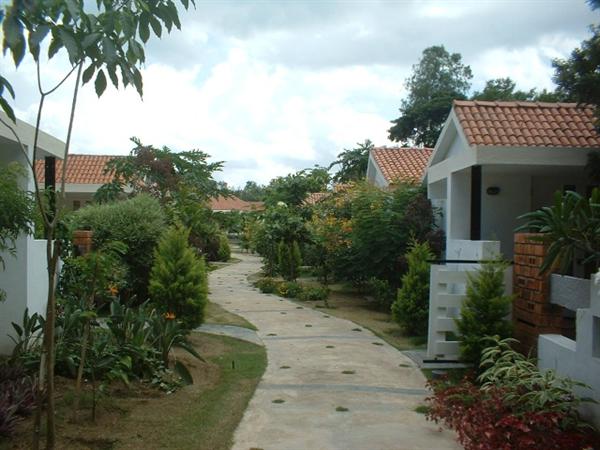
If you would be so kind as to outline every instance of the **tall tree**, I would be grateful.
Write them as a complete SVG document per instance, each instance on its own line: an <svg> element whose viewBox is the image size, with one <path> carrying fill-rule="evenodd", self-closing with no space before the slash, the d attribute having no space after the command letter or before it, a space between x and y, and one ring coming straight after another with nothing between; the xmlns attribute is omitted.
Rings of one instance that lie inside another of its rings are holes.
<svg viewBox="0 0 600 450"><path fill-rule="evenodd" d="M462 56L458 53L450 53L442 46L433 46L424 50L421 60L413 66L413 73L406 81L407 97L402 101L400 109L400 117L392 121L393 125L389 130L389 139L407 144L423 145L433 147L436 142L444 122L451 108L453 99L465 99L470 86L472 75L470 67L462 63Z"/></svg>
<svg viewBox="0 0 600 450"><path fill-rule="evenodd" d="M6 127L18 143L32 171L40 213L44 223L47 249L48 292L40 372L39 389L45 389L46 415L46 449L54 449L56 439L54 385L54 359L56 296L56 282L58 259L61 252L61 240L54 238L65 202L65 178L78 94L80 86L94 79L94 85L97 95L101 96L106 89L108 79L115 87L133 85L141 97L143 92L142 75L139 68L145 61L144 46L152 34L161 37L164 27L169 33L173 27L180 28L177 6L172 0L100 1L69 0L65 1L14 1L1 12L4 52L9 51L14 60L15 66L19 66L28 50L36 64L39 99L33 145L33 158L29 158L29 154L16 130L14 113L4 96L6 91L14 99L14 91L6 79L0 77L0 105L13 123L0 118L0 122ZM62 173L59 178L61 186L56 199L57 213L53 214L42 199L33 165L37 155L40 127L45 100L69 79L74 80L68 123ZM59 83L53 86L43 86L42 76L47 70L43 65L48 64L45 58L40 58L40 51L49 37L47 60L51 60L62 50L66 51L71 67ZM40 421L42 406L41 403L35 418L33 448L39 449L41 432ZM186 10L191 0L180 0Z"/></svg>
<svg viewBox="0 0 600 450"><path fill-rule="evenodd" d="M498 101L531 101L554 102L560 101L563 99L560 93L546 90L539 91L534 88L528 91L516 90L516 83L510 77L498 78L487 81L483 90L475 92L472 97L473 100Z"/></svg>
<svg viewBox="0 0 600 450"><path fill-rule="evenodd" d="M135 193L145 192L159 199L163 204L168 201L175 200L178 194L183 190L188 195L194 195L197 200L206 200L223 192L223 185L218 183L213 177L214 172L221 170L223 162L207 162L210 155L198 150L176 152L165 146L158 148L151 145L143 145L139 139L131 138L135 146L127 157L115 158L107 162L105 170L109 172L114 172L114 178L112 182L102 186L95 197L99 200L106 200L109 193L113 195L123 191L124 186L130 186Z"/></svg>
<svg viewBox="0 0 600 450"><path fill-rule="evenodd" d="M596 105L600 105L600 26L593 26L591 29L593 34L591 38L582 42L581 47L574 49L571 55L568 59L558 59L553 61L553 65L555 69L554 81L558 86L558 91L568 99L576 102Z"/></svg>
<svg viewBox="0 0 600 450"><path fill-rule="evenodd" d="M373 143L367 139L362 143L357 143L355 148L351 149L346 149L337 155L337 160L330 164L329 169L331 169L336 166L340 166L338 170L332 178L332 181L339 183L345 183L362 180L366 177L369 153L374 147Z"/></svg>
<svg viewBox="0 0 600 450"><path fill-rule="evenodd" d="M263 201L265 197L265 186L257 184L255 181L247 181L243 189L237 189L233 191L234 195L245 201Z"/></svg>
<svg viewBox="0 0 600 450"><path fill-rule="evenodd" d="M304 169L293 174L289 174L284 177L278 177L272 180L267 187L265 200L268 205L274 205L281 201L289 206L300 206L310 192L319 192L325 190L330 180L328 169L322 167L316 166L311 169Z"/></svg>

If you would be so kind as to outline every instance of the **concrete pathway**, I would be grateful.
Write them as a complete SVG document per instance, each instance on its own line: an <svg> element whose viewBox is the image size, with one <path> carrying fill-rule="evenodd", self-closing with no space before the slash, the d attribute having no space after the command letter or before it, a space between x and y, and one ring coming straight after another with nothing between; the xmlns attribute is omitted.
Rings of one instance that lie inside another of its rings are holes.
<svg viewBox="0 0 600 450"><path fill-rule="evenodd" d="M264 346L264 343L256 331L247 328L229 325L211 324L204 324L194 330L196 331L223 336L227 336L250 342L257 345Z"/></svg>
<svg viewBox="0 0 600 450"><path fill-rule="evenodd" d="M233 450L431 450L460 449L451 432L440 432L436 426L414 411L427 394L424 377L411 360L367 330L349 321L329 316L326 311L311 310L273 295L262 294L248 283L246 277L260 269L260 259L254 256L235 254L241 262L210 273L210 300L243 317L259 328L258 335L265 344L268 354L268 367L235 434Z"/></svg>

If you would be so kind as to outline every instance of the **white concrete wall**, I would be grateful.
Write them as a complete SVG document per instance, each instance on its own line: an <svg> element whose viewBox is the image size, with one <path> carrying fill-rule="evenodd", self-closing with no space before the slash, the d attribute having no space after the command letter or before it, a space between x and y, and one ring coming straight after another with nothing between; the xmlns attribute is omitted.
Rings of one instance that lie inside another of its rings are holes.
<svg viewBox="0 0 600 450"><path fill-rule="evenodd" d="M367 172L367 181L376 186L383 188L388 188L389 184L381 172L378 166L373 157L371 151L369 154Z"/></svg>
<svg viewBox="0 0 600 450"><path fill-rule="evenodd" d="M13 329L11 322L21 323L21 318L27 302L27 241L30 239L23 235L16 241L16 257L6 253L1 254L5 264L5 271L0 270L0 289L4 290L6 294L6 300L0 304L0 354L6 354L11 352L13 345L7 334L13 334Z"/></svg>
<svg viewBox="0 0 600 450"><path fill-rule="evenodd" d="M540 335L538 339L538 366L542 369L548 369L555 370L559 375L568 377L586 384L592 389L579 388L575 391L582 397L590 397L600 402L600 273L593 275L590 285L590 308L577 310L576 325L576 332L577 340L575 341L559 335ZM597 404L584 404L581 408L581 414L600 428L600 403Z"/></svg>
<svg viewBox="0 0 600 450"><path fill-rule="evenodd" d="M461 171L452 173L448 178L447 190L448 194L448 202L446 206L447 218L446 228L447 232L447 241L451 239L470 239L471 202L470 198L471 184L471 176L470 169L466 169Z"/></svg>
<svg viewBox="0 0 600 450"><path fill-rule="evenodd" d="M28 249L27 272L27 305L30 314L37 313L45 316L48 292L46 246L47 240L30 239Z"/></svg>
<svg viewBox="0 0 600 450"><path fill-rule="evenodd" d="M492 173L483 166L482 173L481 217L481 239L486 240L500 240L500 252L505 259L512 259L514 251L514 230L521 223L516 219L521 215L531 211L531 177L526 174ZM486 194L487 187L500 187L499 195L490 195Z"/></svg>

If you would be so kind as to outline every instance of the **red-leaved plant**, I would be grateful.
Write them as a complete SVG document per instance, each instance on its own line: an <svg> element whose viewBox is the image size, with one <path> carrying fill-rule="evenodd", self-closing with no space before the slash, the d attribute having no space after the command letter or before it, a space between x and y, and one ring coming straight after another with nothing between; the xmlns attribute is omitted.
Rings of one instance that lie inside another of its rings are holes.
<svg viewBox="0 0 600 450"><path fill-rule="evenodd" d="M597 449L600 437L592 428L580 419L576 409L582 400L572 394L571 388L580 384L571 380L559 378L553 373L540 373L532 362L523 356L512 351L510 347L511 340L497 340L483 352L482 365L486 369L477 380L465 377L459 384L452 384L446 379L430 382L434 395L428 399L429 409L426 418L456 431L458 440L466 450L572 450Z"/></svg>

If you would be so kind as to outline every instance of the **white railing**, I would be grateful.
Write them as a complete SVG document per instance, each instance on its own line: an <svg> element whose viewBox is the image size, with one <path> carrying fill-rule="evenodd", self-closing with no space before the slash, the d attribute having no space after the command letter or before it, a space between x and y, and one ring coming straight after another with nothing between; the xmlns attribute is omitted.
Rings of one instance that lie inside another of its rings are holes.
<svg viewBox="0 0 600 450"><path fill-rule="evenodd" d="M448 240L447 245L446 258L455 262L443 265L431 265L430 275L429 322L428 333L427 360L458 361L459 357L459 344L455 319L459 317L461 308L464 301L469 274L474 275L482 265L474 262L497 259L500 254L500 242L494 241ZM505 274L505 292L508 294L512 292L512 267L509 267ZM468 261L468 263L455 263L459 260Z"/></svg>

